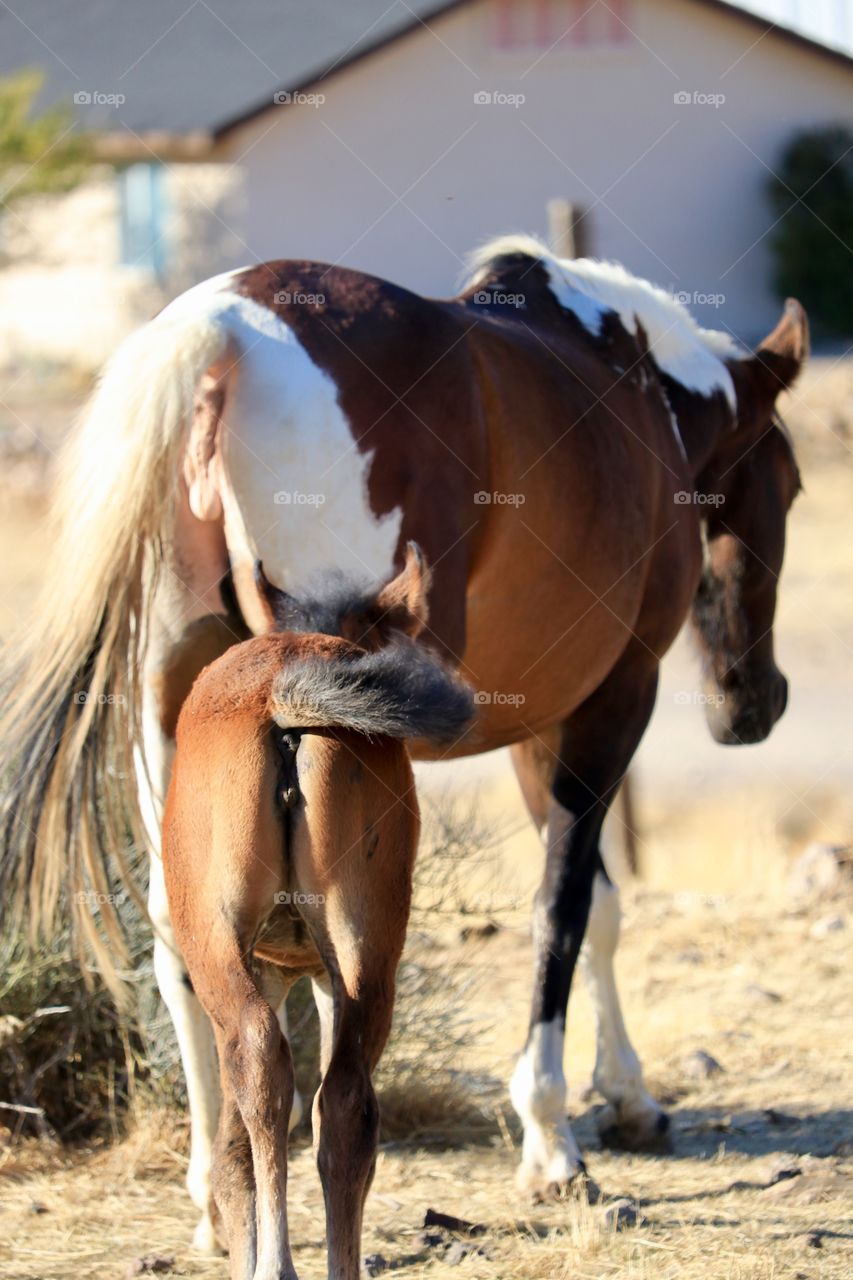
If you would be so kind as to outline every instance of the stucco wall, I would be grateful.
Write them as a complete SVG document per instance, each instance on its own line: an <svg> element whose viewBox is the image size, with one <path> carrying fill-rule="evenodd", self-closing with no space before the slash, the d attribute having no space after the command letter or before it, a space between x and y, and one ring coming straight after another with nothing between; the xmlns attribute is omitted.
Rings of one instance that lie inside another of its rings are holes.
<svg viewBox="0 0 853 1280"><path fill-rule="evenodd" d="M725 294L725 307L696 305L704 323L726 323L748 337L771 326L778 309L769 289L766 231L772 219L762 188L786 138L805 124L853 118L853 74L772 34L760 39L754 26L689 0L639 0L621 6L634 33L618 47L574 46L504 52L489 46L489 3L454 12L326 81L322 105L284 105L231 134L227 150L245 173L246 241L259 257L304 256L343 262L386 275L419 290L440 294L452 290L466 250L493 233L516 229L545 233L545 202L558 195L590 205L591 250L692 296ZM521 106L475 104L477 91L526 95ZM674 103L675 92L726 95L722 105Z"/></svg>
<svg viewBox="0 0 853 1280"><path fill-rule="evenodd" d="M13 206L2 218L0 281L0 366L36 359L96 367L106 359L122 336L156 312L171 297L201 279L245 261L249 255L237 232L243 218L240 171L223 164L171 166L166 176L165 271L160 279L143 266L121 261L118 189L113 171L107 169L65 196L37 197Z"/></svg>
<svg viewBox="0 0 853 1280"><path fill-rule="evenodd" d="M687 296L702 322L754 339L773 324L779 308L770 290L767 231L773 220L763 189L786 139L807 124L853 119L853 74L841 65L694 0L614 0L590 20L588 0L553 0L549 8L530 1L527 47L500 48L500 0L483 0L435 21L324 81L321 100L274 107L223 140L220 163L173 165L168 171L168 266L162 279L120 261L116 183L110 174L65 197L36 200L3 219L0 273L0 362L34 355L98 365L125 333L177 292L204 277L244 263L282 256L318 258L375 271L428 294L450 294L461 276L465 252L492 235L513 229L546 234L546 202L557 195L587 206L587 247ZM723 102L693 101L694 95L723 95ZM609 29L623 37L609 43L596 37ZM615 29L613 12L622 13L628 28Z"/></svg>

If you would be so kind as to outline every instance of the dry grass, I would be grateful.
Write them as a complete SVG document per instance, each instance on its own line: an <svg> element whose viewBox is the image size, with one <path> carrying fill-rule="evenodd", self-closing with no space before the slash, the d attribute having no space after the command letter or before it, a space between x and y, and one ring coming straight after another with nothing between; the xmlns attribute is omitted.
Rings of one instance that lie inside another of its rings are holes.
<svg viewBox="0 0 853 1280"><path fill-rule="evenodd" d="M518 1133L501 1099L492 1103L476 1136L463 1134L461 1147L435 1141L427 1108L412 1138L383 1143L367 1216L365 1254L378 1253L412 1280L458 1273L444 1261L444 1244L424 1244L420 1226L428 1206L487 1226L475 1243L486 1252L465 1257L459 1274L486 1280L583 1280L587 1277L770 1280L806 1275L812 1280L840 1280L848 1275L853 1228L849 1179L853 1163L839 1143L851 1135L850 1080L853 1028L848 993L849 931L834 932L816 944L810 927L828 905L792 909L780 892L765 901L641 891L629 899L620 968L630 1019L656 1091L671 1102L675 1125L674 1155L648 1156L600 1151L591 1110L578 1103L592 1063L591 1018L583 998L576 1001L569 1068L579 1137L595 1177L608 1194L630 1197L640 1209L641 1224L616 1233L603 1225L601 1209L572 1203L529 1209L513 1193ZM175 1255L175 1275L226 1277L225 1261L197 1259L188 1248L195 1215L181 1186L186 1163L186 1126L179 1116L151 1114L122 1145L71 1151L36 1142L8 1149L3 1162L0 1267L5 1280L112 1280L143 1254ZM475 949L456 940L441 948L445 962L472 967L485 1006L476 1013L496 1015L488 980L500 975L510 1027L524 1020L529 952L525 930L505 929ZM302 1136L293 1153L290 1208L296 1263L306 1277L322 1274L322 1200L308 1140ZM726 1070L709 1080L695 1081L684 1068L684 1057L698 1046L713 1052ZM514 1035L490 1040L496 1071L503 1071L518 1042ZM803 1158L800 1177L768 1187L775 1163ZM849 919L849 901L831 906ZM755 993L757 984L779 999Z"/></svg>
<svg viewBox="0 0 853 1280"><path fill-rule="evenodd" d="M609 1195L631 1197L642 1215L639 1225L617 1232L604 1227L601 1210L573 1202L532 1209L517 1200L513 1184L520 1135L504 1087L526 1028L532 958L528 930L530 892L542 858L533 831L513 831L513 840L432 835L447 857L423 864L395 1038L383 1067L386 1128L367 1214L364 1253L382 1255L406 1280L457 1275L484 1280L842 1280L850 1276L853 1013L849 994L851 901L794 908L783 891L787 860L810 838L851 842L853 813L842 770L821 779L809 759L813 738L801 740L787 776L739 783L720 794L693 777L676 793L645 777L642 798L645 886L628 894L618 969L629 1024L651 1086L674 1116L674 1153L664 1157L601 1151L587 1089L593 1058L593 1020L582 989L573 997L567 1066L575 1128L593 1175ZM0 1274L4 1280L116 1280L142 1254L174 1255L173 1274L225 1280L227 1263L193 1257L189 1247L196 1216L183 1189L188 1129L181 1111L152 1109L148 1099L124 1141L65 1148L49 1141L8 1142L0 1151ZM837 655L851 634L850 483L846 465L853 437L853 363L816 365L786 413L798 439L808 493L795 512L779 630L792 659L792 689L805 674L834 701L846 687ZM303 1277L324 1275L322 1199L306 1132L302 1130L292 1153L290 1213L296 1263ZM1 565L0 624L24 607L43 548L39 506L26 526L23 506L9 523L9 536L30 528L23 554ZM425 1244L420 1228L428 1206L487 1226L473 1252L452 1268L440 1232ZM725 1070L711 1079L695 1080L684 1059L699 1047L713 1053ZM517 824L520 804L496 785L487 803ZM494 916L502 928L488 939L462 941L461 929ZM816 940L812 926L829 911L840 914L847 927ZM290 1021L299 1043L311 1044L312 1018L304 1005ZM777 1162L800 1161L800 1175L769 1186ZM480 841L489 849L485 865L473 869L467 850ZM821 735L819 704L809 731Z"/></svg>

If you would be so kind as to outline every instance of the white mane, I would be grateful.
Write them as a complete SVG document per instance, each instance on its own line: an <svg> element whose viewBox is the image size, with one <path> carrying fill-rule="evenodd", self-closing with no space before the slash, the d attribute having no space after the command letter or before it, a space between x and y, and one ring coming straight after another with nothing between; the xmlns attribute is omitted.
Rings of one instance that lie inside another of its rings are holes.
<svg viewBox="0 0 853 1280"><path fill-rule="evenodd" d="M736 341L725 332L701 328L681 301L665 290L631 274L619 264L589 259L560 259L534 237L524 235L508 235L491 240L473 253L468 260L469 285L475 283L498 256L521 253L540 259L549 276L550 287L561 306L572 311L590 332L598 336L606 313L615 312L628 332L636 334L638 321L642 324L652 355L660 370L688 389L707 396L723 390L733 410L737 407L734 386L724 360L742 358L744 353Z"/></svg>

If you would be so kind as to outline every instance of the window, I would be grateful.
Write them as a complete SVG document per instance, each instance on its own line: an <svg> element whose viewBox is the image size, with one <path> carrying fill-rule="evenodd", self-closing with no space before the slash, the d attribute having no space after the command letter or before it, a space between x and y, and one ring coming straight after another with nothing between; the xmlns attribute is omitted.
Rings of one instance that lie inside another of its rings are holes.
<svg viewBox="0 0 853 1280"><path fill-rule="evenodd" d="M162 165L139 163L119 171L118 176L120 215L120 251L122 263L149 269L155 275L162 275L166 262L165 174Z"/></svg>
<svg viewBox="0 0 853 1280"><path fill-rule="evenodd" d="M535 53L551 50L630 46L634 39L630 24L634 16L634 0L494 0L489 10L489 47L498 52L517 51Z"/></svg>

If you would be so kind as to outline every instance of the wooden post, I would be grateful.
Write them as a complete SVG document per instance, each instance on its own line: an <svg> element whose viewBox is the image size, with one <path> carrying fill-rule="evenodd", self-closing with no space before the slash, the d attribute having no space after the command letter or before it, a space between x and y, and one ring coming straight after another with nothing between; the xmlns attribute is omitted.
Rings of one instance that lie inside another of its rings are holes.
<svg viewBox="0 0 853 1280"><path fill-rule="evenodd" d="M547 202L548 235L549 247L557 256L568 259L585 256L588 251L587 221L583 207L562 197L555 197Z"/></svg>

